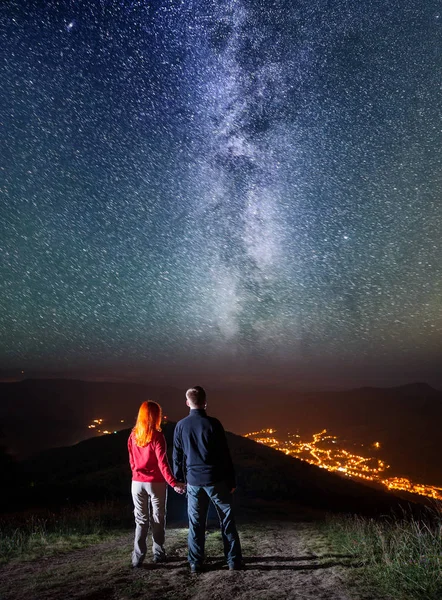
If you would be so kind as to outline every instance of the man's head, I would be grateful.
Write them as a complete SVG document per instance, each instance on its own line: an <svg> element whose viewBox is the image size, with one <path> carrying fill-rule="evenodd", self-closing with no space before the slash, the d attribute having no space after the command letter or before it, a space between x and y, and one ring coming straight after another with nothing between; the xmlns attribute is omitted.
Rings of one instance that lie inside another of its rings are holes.
<svg viewBox="0 0 442 600"><path fill-rule="evenodd" d="M206 407L206 393L204 389L200 386L195 386L187 390L186 395L186 403L189 408L193 409L197 408L201 409Z"/></svg>

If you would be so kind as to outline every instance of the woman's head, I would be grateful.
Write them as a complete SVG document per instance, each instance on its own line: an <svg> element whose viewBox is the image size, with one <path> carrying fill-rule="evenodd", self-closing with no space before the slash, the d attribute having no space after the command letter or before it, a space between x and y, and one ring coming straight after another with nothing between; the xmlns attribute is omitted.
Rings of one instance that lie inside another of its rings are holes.
<svg viewBox="0 0 442 600"><path fill-rule="evenodd" d="M136 444L142 447L146 446L151 440L154 431L161 431L162 410L159 404L150 400L142 403L139 410L137 420L133 431Z"/></svg>

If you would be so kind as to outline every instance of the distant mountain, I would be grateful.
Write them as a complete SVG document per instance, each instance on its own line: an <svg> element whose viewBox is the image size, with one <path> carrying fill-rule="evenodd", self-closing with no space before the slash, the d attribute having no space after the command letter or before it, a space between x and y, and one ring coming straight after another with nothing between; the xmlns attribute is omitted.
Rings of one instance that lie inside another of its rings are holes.
<svg viewBox="0 0 442 600"><path fill-rule="evenodd" d="M150 399L161 403L165 414L176 419L181 417L185 408L183 392L174 388L115 382L98 382L56 379L29 379L18 382L0 383L0 429L1 443L7 446L10 452L19 457L29 456L46 448L70 445L91 436L88 426L94 419L105 418L104 428L119 428L131 426L135 421L139 405L145 400ZM126 425L121 424L122 419Z"/></svg>
<svg viewBox="0 0 442 600"><path fill-rule="evenodd" d="M390 493L367 486L308 464L245 438L229 433L228 439L237 472L238 485L237 502L242 506L259 506L264 502L275 504L285 502L294 507L332 511L354 512L364 514L385 514L402 506L408 510L409 502L403 502ZM90 439L73 446L49 450L22 463L20 479L26 487L26 494L19 488L10 492L16 495L13 508L18 509L20 502L29 505L51 505L113 499L130 501L130 482L131 478L127 454L127 440L130 429L111 435ZM185 518L185 500L170 492L171 513ZM163 429L171 452L174 425L170 422Z"/></svg>

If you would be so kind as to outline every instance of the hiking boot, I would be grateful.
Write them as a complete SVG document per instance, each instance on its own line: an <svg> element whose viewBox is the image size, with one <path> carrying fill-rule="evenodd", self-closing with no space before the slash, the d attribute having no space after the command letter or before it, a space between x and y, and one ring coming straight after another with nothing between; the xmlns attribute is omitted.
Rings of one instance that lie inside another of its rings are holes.
<svg viewBox="0 0 442 600"><path fill-rule="evenodd" d="M164 555L153 556L153 562L157 564L161 563L165 563L167 561L167 557L168 556Z"/></svg>
<svg viewBox="0 0 442 600"><path fill-rule="evenodd" d="M240 571L245 570L245 567L243 563L231 563L233 564L229 564L228 567L229 571Z"/></svg>
<svg viewBox="0 0 442 600"><path fill-rule="evenodd" d="M195 563L189 563L190 569L191 574L198 574L203 572L203 568L202 565Z"/></svg>

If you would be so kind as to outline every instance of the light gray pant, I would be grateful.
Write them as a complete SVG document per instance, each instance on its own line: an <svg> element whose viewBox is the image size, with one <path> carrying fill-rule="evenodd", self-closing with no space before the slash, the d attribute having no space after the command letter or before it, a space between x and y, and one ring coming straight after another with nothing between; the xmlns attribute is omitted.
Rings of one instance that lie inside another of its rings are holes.
<svg viewBox="0 0 442 600"><path fill-rule="evenodd" d="M165 522L167 491L167 484L164 482L153 482L149 483L145 482L132 481L132 494L136 527L135 531L134 550L132 556L132 564L135 566L141 564L146 556L147 548L147 538L150 521L153 546L152 547L153 557L160 560L165 557L164 543L165 541Z"/></svg>

